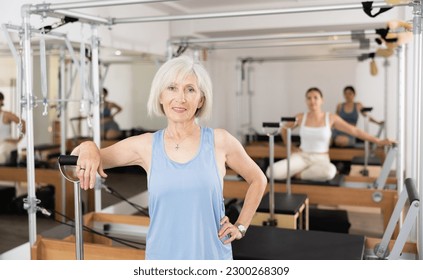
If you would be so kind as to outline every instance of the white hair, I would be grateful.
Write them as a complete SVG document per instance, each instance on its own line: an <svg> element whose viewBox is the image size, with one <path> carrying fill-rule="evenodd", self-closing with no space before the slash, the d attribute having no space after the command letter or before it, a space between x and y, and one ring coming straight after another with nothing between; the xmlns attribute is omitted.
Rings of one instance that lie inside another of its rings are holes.
<svg viewBox="0 0 423 280"><path fill-rule="evenodd" d="M161 66L157 72L152 82L149 98L147 105L148 113L149 115L164 116L165 113L161 104L160 103L160 95L166 88L177 80L183 80L189 75L193 75L196 77L197 83L203 97L203 106L197 110L196 117L203 119L207 119L211 113L212 105L212 85L210 77L204 66L190 57L186 56L182 56L170 59Z"/></svg>

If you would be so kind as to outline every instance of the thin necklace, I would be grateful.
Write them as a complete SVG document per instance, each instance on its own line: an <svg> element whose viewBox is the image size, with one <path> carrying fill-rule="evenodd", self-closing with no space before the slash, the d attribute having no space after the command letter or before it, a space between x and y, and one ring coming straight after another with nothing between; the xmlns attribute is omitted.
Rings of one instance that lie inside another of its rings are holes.
<svg viewBox="0 0 423 280"><path fill-rule="evenodd" d="M164 132L168 134L168 136L172 142L174 142L175 146L175 148L174 146L175 151L179 151L180 147L181 144L189 137L195 132L196 128L191 132L191 133L184 137L182 141L179 141L179 143L177 143L173 140L170 138L174 138L172 137L171 137L167 129L165 130L166 131Z"/></svg>

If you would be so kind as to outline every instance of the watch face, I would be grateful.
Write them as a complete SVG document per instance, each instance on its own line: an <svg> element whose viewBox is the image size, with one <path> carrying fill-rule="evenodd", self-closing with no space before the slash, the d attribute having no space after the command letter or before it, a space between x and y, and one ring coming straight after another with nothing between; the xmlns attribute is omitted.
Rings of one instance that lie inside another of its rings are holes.
<svg viewBox="0 0 423 280"><path fill-rule="evenodd" d="M238 225L238 228L242 235L243 236L244 236L246 232L246 228L242 225Z"/></svg>

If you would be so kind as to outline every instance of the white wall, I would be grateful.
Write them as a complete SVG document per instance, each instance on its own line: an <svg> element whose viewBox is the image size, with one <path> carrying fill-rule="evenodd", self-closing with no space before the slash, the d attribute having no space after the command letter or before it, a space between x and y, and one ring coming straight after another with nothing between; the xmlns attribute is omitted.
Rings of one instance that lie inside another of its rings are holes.
<svg viewBox="0 0 423 280"><path fill-rule="evenodd" d="M334 112L336 108L336 104L343 101L342 89L347 85L352 85L356 88L358 101L362 102L365 106L374 108L372 114L377 119L384 120L384 103L385 81L383 61L378 59L379 73L376 77L370 75L369 61L359 62L352 60L338 60L334 61L308 61L253 63L252 81L253 127L256 131L261 132L261 123L268 121L279 121L281 116L292 116L307 109L305 103L305 91L312 86L320 87L324 95L324 110ZM215 51L209 56L207 63L214 85L214 109L211 124L228 129L232 133L236 134L240 128L236 127L240 122L244 123L248 118L245 114L243 120L237 120L237 107L241 98L236 96L237 88L237 67L236 62L238 57L234 51ZM394 95L396 90L396 79L396 58L392 58L389 76L389 96ZM390 102L389 126L390 137L395 137L396 125L395 120L396 102ZM377 127L370 125L371 133L377 133ZM243 97L245 102L248 97L246 90ZM358 126L363 127L363 120L361 119ZM245 103L243 111L249 110Z"/></svg>

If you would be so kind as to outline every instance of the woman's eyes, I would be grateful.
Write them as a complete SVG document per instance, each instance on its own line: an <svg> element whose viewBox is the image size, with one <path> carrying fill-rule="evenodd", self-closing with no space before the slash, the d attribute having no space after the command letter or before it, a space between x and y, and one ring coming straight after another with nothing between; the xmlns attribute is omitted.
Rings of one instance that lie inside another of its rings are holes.
<svg viewBox="0 0 423 280"><path fill-rule="evenodd" d="M185 92L188 93L195 93L196 91L193 87L189 87L185 89ZM175 86L168 86L167 88L169 91L176 92L178 91L178 88Z"/></svg>
<svg viewBox="0 0 423 280"><path fill-rule="evenodd" d="M187 89L187 92L194 93L196 92L194 88L190 87Z"/></svg>

